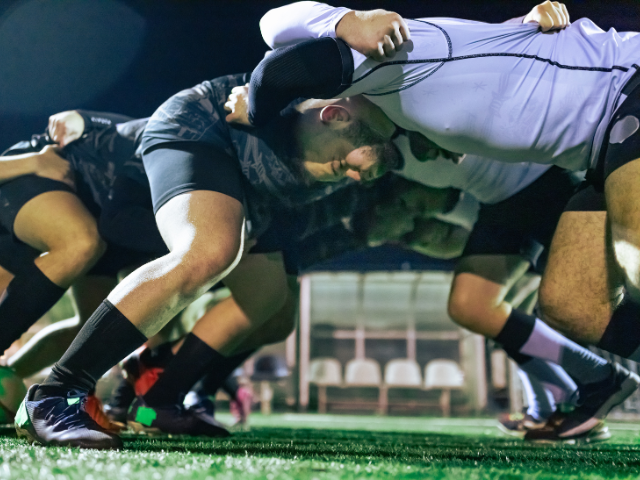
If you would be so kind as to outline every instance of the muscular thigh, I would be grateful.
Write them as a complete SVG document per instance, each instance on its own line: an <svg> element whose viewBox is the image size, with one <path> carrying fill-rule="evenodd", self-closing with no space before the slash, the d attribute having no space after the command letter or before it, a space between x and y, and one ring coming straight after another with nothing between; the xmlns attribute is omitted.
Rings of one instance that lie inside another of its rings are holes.
<svg viewBox="0 0 640 480"><path fill-rule="evenodd" d="M250 254L245 256L234 270L225 278L224 283L230 290L236 302L249 318L265 320L278 311L283 305L287 297L288 285L287 277L281 252L274 253Z"/></svg>
<svg viewBox="0 0 640 480"><path fill-rule="evenodd" d="M610 319L611 314L621 294L621 277L614 265L613 258L609 245L607 230L607 214L603 211L566 211L561 218L551 245L548 262L543 277L540 289L540 303L546 320L556 328L584 341L590 342L599 340Z"/></svg>
<svg viewBox="0 0 640 480"><path fill-rule="evenodd" d="M68 245L70 241L87 238L98 238L98 232L95 219L76 195L66 191L50 191L37 196L26 203L17 214L13 226L15 236L27 244L42 251L48 251L51 247Z"/></svg>

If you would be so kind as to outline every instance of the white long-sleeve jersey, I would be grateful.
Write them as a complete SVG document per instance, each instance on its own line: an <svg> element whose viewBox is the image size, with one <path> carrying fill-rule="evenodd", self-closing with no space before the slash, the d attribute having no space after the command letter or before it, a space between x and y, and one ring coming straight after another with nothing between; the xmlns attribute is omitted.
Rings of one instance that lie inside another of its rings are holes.
<svg viewBox="0 0 640 480"><path fill-rule="evenodd" d="M407 21L411 30L412 41L390 61L376 62L352 50L355 69L351 85L340 96L364 94L377 105L398 125L408 130L418 131L447 150L508 162L530 162L556 165L573 170L584 170L595 164L606 127L616 106L623 100L622 88L640 66L640 36L634 32L619 33L612 29L605 32L588 19L580 19L561 31L543 34L535 24L489 24L449 18L423 18ZM349 10L312 2L301 2L269 11L261 21L262 34L271 47L289 45L312 38L335 37L335 26Z"/></svg>

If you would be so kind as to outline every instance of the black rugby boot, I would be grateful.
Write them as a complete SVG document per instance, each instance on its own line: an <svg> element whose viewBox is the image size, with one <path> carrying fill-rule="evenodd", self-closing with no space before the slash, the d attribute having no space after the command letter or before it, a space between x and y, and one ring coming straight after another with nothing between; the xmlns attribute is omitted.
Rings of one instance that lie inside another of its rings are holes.
<svg viewBox="0 0 640 480"><path fill-rule="evenodd" d="M122 442L120 437L100 427L85 410L86 393L71 391L65 396L54 396L46 397L40 400L34 400L34 396L39 386L35 384L29 388L28 392L15 417L15 425L18 436L26 439L32 443L37 443L47 446L65 446L100 449L122 449Z"/></svg>

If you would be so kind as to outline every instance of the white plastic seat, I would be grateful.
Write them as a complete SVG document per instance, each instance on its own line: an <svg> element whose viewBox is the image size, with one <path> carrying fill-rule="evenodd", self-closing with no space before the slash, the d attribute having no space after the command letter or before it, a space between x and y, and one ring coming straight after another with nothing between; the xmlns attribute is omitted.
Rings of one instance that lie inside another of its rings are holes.
<svg viewBox="0 0 640 480"><path fill-rule="evenodd" d="M384 374L384 383L380 390L379 401L379 412L387 415L389 406L388 393L388 389L393 388L420 388L422 385L422 377L420 367L415 360L407 359L394 359L386 364Z"/></svg>
<svg viewBox="0 0 640 480"><path fill-rule="evenodd" d="M425 388L429 389L438 388L461 388L464 384L464 375L461 369L455 361L446 359L437 359L429 362L425 368Z"/></svg>
<svg viewBox="0 0 640 480"><path fill-rule="evenodd" d="M345 371L345 385L350 386L366 386L379 387L381 384L381 369L379 363L372 359L353 359L346 364Z"/></svg>
<svg viewBox="0 0 640 480"><path fill-rule="evenodd" d="M309 369L309 383L318 385L318 413L326 413L328 400L327 395L327 386L342 386L342 368L340 363L337 359L331 358L317 358L310 362Z"/></svg>
<svg viewBox="0 0 640 480"><path fill-rule="evenodd" d="M464 374L456 362L452 360L444 359L437 359L429 362L425 368L425 389L442 389L440 400L440 406L445 417L450 416L450 396L451 389L458 389L464 387Z"/></svg>
<svg viewBox="0 0 640 480"><path fill-rule="evenodd" d="M310 362L309 369L309 382L317 385L332 386L338 386L342 385L342 368L340 363L337 359L331 358L316 358Z"/></svg>
<svg viewBox="0 0 640 480"><path fill-rule="evenodd" d="M411 359L393 359L385 366L384 383L389 387L422 387L422 377L420 367L416 361Z"/></svg>

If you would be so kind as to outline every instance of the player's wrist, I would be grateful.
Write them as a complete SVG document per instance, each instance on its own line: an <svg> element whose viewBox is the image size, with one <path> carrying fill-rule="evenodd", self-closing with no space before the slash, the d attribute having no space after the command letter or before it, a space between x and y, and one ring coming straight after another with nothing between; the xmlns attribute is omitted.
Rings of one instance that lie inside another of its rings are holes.
<svg viewBox="0 0 640 480"><path fill-rule="evenodd" d="M358 21L358 18L355 11L351 10L344 15L337 23L335 27L335 33L336 37L341 39L348 43L349 32L353 31L354 28Z"/></svg>

